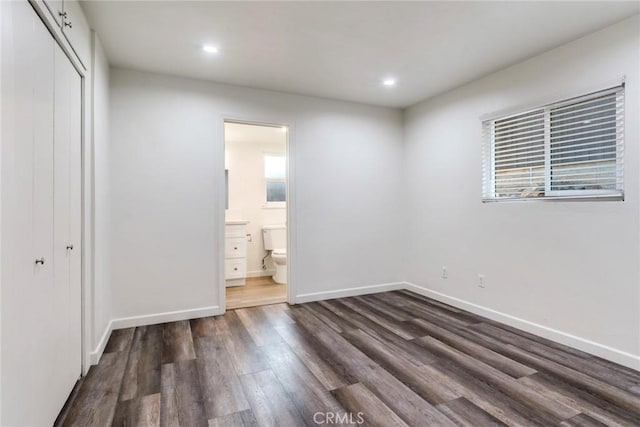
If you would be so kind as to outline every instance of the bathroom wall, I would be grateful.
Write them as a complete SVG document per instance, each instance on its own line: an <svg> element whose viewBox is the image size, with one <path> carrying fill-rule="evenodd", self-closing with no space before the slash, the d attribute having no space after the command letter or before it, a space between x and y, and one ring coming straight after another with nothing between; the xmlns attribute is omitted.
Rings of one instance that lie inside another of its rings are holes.
<svg viewBox="0 0 640 427"><path fill-rule="evenodd" d="M640 369L640 221L640 127L640 19L636 16L410 108L406 112L406 167L410 214L407 279L426 294L524 329ZM524 105L540 105L620 83L624 75L626 80L625 167L625 200L621 202L543 202L481 203L481 116ZM478 274L486 275L486 287L478 287ZM448 267L448 279L441 278L442 266Z"/></svg>
<svg viewBox="0 0 640 427"><path fill-rule="evenodd" d="M225 132L225 161L228 172L229 206L226 213L226 219L240 219L248 221L247 229L250 239L247 244L247 267L248 277L269 276L273 274L273 266L269 257L266 261L266 271L262 267L262 260L267 253L264 249L262 231L263 225L286 224L286 207L271 207L266 204L266 182L264 174L264 154L279 154L286 155L286 131L279 128L233 124L225 124L226 128L233 127L233 131Z"/></svg>

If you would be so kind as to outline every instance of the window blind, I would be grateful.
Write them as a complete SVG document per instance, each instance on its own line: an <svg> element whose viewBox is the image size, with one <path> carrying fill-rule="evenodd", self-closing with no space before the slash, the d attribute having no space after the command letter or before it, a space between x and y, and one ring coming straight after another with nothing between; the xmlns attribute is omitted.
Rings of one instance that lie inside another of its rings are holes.
<svg viewBox="0 0 640 427"><path fill-rule="evenodd" d="M483 200L488 201L518 199L568 198L594 198L601 197L618 200L623 198L624 116L624 85L617 87L483 122Z"/></svg>

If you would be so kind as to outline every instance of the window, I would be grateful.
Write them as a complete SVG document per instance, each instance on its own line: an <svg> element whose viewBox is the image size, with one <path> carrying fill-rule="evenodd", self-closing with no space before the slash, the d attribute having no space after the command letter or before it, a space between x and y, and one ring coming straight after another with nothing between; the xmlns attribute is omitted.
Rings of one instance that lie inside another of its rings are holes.
<svg viewBox="0 0 640 427"><path fill-rule="evenodd" d="M268 205L276 206L283 205L286 200L286 159L284 155L278 154L265 154L264 159L264 166L266 186L266 201Z"/></svg>
<svg viewBox="0 0 640 427"><path fill-rule="evenodd" d="M483 121L483 201L518 199L604 198L615 200L623 200L623 173L624 85L524 112Z"/></svg>

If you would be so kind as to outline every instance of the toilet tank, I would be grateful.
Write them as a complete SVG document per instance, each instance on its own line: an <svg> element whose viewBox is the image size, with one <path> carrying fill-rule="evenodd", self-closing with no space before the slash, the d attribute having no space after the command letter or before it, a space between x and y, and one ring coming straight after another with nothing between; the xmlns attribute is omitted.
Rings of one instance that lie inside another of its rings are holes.
<svg viewBox="0 0 640 427"><path fill-rule="evenodd" d="M266 250L283 249L287 249L287 234L285 225L268 225L263 227L263 237L264 247Z"/></svg>

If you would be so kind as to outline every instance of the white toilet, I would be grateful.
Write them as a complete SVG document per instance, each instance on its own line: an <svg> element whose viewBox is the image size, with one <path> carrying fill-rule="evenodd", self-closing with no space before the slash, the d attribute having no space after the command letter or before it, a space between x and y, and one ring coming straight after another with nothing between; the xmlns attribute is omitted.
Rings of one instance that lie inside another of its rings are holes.
<svg viewBox="0 0 640 427"><path fill-rule="evenodd" d="M276 283L283 284L287 283L287 233L285 225L271 225L263 227L263 240L265 250L270 251L270 254L275 267L275 273L272 278Z"/></svg>

